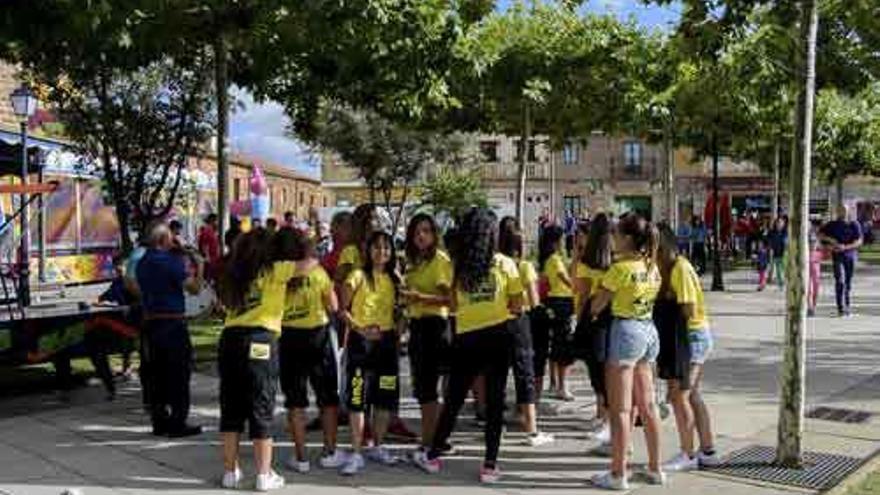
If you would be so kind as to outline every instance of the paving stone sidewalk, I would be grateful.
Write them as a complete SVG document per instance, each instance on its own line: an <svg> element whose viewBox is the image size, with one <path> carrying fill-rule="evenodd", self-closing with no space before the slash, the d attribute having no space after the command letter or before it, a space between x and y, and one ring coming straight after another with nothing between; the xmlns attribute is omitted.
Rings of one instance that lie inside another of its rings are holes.
<svg viewBox="0 0 880 495"><path fill-rule="evenodd" d="M217 489L221 466L217 426L218 415L216 378L205 373L194 376L193 419L208 428L203 435L183 441L159 440L149 435L136 384L125 384L118 400L108 404L98 386L81 389L65 400L53 394L0 398L0 495L57 495L67 488L78 488L83 495L124 494L216 494L233 492ZM349 478L315 468L308 476L284 472L289 486L275 493L319 495L360 494L364 495L520 493L539 494L599 493L586 482L591 475L606 468L608 461L588 453L596 444L587 438L587 428L594 406L587 380L580 371L575 380L576 403L545 402L557 414L541 417L541 428L556 434L557 443L536 449L522 445L524 437L512 423L505 435L500 462L505 476L500 484L488 487L476 484L482 438L467 407L453 440L461 452L448 460L444 474L426 477L410 465L389 468L370 465L362 476ZM783 329L783 293L773 288L757 294L751 272L727 273L727 293L707 295L717 346L706 370L705 395L714 415L720 450L726 454L751 445L774 445L777 410L777 384ZM863 269L857 273L854 302L857 314L851 319L834 318L832 281L826 278L818 317L811 320L808 338L808 410L820 406L856 409L875 414L861 425L808 419L804 444L808 450L864 458L880 448L880 273ZM666 487L650 487L634 482L633 493L683 494L775 494L810 491L791 487L774 486L708 472L674 474ZM275 425L277 466L290 452L290 443L283 429L283 411L278 411ZM675 454L677 443L674 424L671 417L664 422L663 447L665 458ZM419 407L406 395L401 405L401 415L416 428ZM644 463L644 445L637 431L635 445L635 464ZM249 449L244 449L244 473L253 473ZM319 434L311 434L312 453L317 455L320 444ZM411 446L394 443L393 447L404 454ZM348 430L340 431L340 441L347 442Z"/></svg>

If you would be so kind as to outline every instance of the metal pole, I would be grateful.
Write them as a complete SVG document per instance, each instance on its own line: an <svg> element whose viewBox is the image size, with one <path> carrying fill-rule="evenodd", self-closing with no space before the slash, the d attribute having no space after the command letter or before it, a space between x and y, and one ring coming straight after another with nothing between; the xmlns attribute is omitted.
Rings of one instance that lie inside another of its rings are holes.
<svg viewBox="0 0 880 495"><path fill-rule="evenodd" d="M46 283L46 259L47 255L46 238L47 211L44 204L45 193L40 193L38 200L39 213L38 220L38 245L39 253L38 276L40 283ZM44 169L42 161L39 165L38 176L38 181L41 185L44 181Z"/></svg>
<svg viewBox="0 0 880 495"><path fill-rule="evenodd" d="M21 304L24 308L30 305L30 293L29 266L30 254L29 209L27 205L28 199L28 194L22 192L20 199L22 206L21 217L20 262L20 294ZM21 173L22 185L26 186L29 182L28 177L27 125L26 120L20 123L22 152L21 159Z"/></svg>
<svg viewBox="0 0 880 495"><path fill-rule="evenodd" d="M228 122L229 108L228 89L228 48L224 37L221 33L217 38L215 48L215 85L218 117L217 127L217 206L219 235L221 240L224 238L226 231L229 227L228 208L229 199L228 184L228 178L229 158L227 152ZM221 252L225 251L225 245L221 241Z"/></svg>
<svg viewBox="0 0 880 495"><path fill-rule="evenodd" d="M716 143L713 138L713 174L712 178L713 198L713 266L711 291L724 291L723 274L721 260L720 232L721 228L719 192L718 188L719 170L719 154Z"/></svg>

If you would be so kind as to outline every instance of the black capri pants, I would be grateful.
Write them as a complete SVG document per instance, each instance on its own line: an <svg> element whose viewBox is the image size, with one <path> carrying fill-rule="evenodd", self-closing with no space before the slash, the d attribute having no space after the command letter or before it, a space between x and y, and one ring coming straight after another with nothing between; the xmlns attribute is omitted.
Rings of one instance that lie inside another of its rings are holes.
<svg viewBox="0 0 880 495"><path fill-rule="evenodd" d="M438 397L438 387L441 376L447 372L448 366L448 356L451 343L451 332L449 321L445 318L437 316L426 316L424 317L411 319L409 323L410 331L410 337L408 348L413 387L414 398L421 404L437 402Z"/></svg>
<svg viewBox="0 0 880 495"><path fill-rule="evenodd" d="M353 330L349 332L346 351L347 355L346 375L348 395L348 407L351 412L363 412L368 405L385 410L394 410L397 406L399 398L399 365L397 332L384 330L378 340L369 340L361 333Z"/></svg>
<svg viewBox="0 0 880 495"><path fill-rule="evenodd" d="M337 363L329 326L308 329L285 327L280 338L280 367L281 387L285 397L285 408L290 409L303 409L309 407L308 386L309 382L315 394L318 407L336 406L339 404Z"/></svg>
<svg viewBox="0 0 880 495"><path fill-rule="evenodd" d="M550 343L550 323L546 308L542 306L538 306L529 310L528 315L533 351L533 365L532 370L535 378L539 379L544 378L549 355Z"/></svg>
<svg viewBox="0 0 880 495"><path fill-rule="evenodd" d="M577 324L574 339L574 346L577 359L583 360L586 365L592 388L597 396L607 398L605 379L605 364L607 352L607 340L612 318L610 308L607 308L599 315L594 320L589 310L589 300Z"/></svg>
<svg viewBox="0 0 880 495"><path fill-rule="evenodd" d="M218 358L220 381L220 432L242 433L247 422L250 439L269 439L274 410L279 366L277 338L273 332L261 327L230 327L224 329L220 339Z"/></svg>
<svg viewBox="0 0 880 495"><path fill-rule="evenodd" d="M546 305L548 313L551 343L550 344L550 359L562 365L569 365L573 363L575 357L573 324L573 319L574 307L572 298L567 298L551 297L546 301Z"/></svg>
<svg viewBox="0 0 880 495"><path fill-rule="evenodd" d="M536 400L535 377L534 363L535 357L532 341L531 323L528 314L524 314L510 322L508 326L511 334L511 356L510 360L513 370L516 399L517 405L534 404Z"/></svg>

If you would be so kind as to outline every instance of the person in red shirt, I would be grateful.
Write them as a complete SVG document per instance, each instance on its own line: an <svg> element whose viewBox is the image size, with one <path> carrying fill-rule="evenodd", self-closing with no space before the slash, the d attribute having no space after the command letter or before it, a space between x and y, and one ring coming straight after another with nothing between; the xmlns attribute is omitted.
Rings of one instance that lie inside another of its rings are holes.
<svg viewBox="0 0 880 495"><path fill-rule="evenodd" d="M321 260L321 264L330 277L335 281L335 272L339 259L340 254L344 247L350 242L352 226L352 216L350 212L344 211L335 214L332 219L330 228L332 241L332 246L330 250Z"/></svg>
<svg viewBox="0 0 880 495"><path fill-rule="evenodd" d="M220 262L221 254L219 235L217 231L217 224L218 218L216 214L212 213L205 218L205 224L200 228L197 240L198 249L205 261L205 274L207 279L211 281L215 280L215 276Z"/></svg>

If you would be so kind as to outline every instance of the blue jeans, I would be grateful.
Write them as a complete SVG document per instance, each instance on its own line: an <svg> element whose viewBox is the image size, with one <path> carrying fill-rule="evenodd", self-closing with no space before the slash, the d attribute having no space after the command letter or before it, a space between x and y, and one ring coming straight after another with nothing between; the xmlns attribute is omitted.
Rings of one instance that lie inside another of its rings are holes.
<svg viewBox="0 0 880 495"><path fill-rule="evenodd" d="M690 329L688 332L688 338L692 364L704 364L709 355L714 347L714 340L711 333L708 328L696 330Z"/></svg>
<svg viewBox="0 0 880 495"><path fill-rule="evenodd" d="M840 253L833 254L833 266L835 282L835 292L838 311L841 313L850 309L850 299L851 285L854 269L855 258L852 254Z"/></svg>
<svg viewBox="0 0 880 495"><path fill-rule="evenodd" d="M652 320L619 319L615 318L612 322L607 344L608 350L606 361L618 365L633 365L640 361L655 362L659 353L659 338L657 330Z"/></svg>

